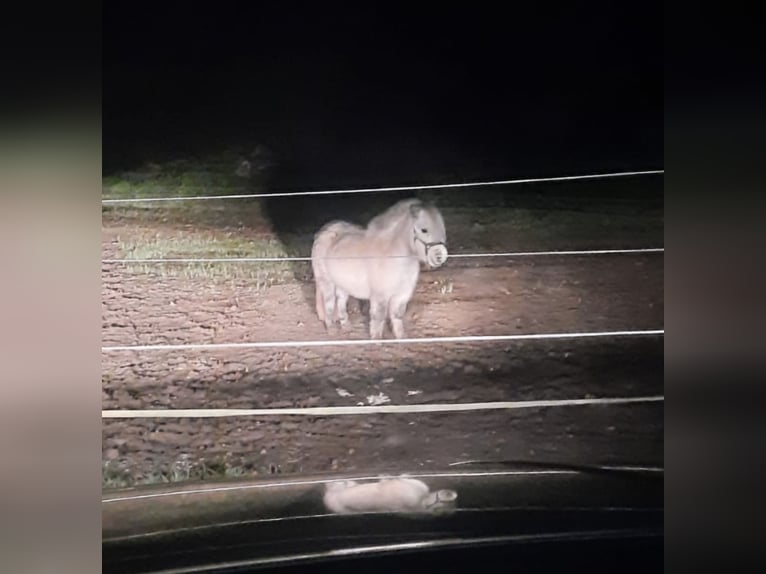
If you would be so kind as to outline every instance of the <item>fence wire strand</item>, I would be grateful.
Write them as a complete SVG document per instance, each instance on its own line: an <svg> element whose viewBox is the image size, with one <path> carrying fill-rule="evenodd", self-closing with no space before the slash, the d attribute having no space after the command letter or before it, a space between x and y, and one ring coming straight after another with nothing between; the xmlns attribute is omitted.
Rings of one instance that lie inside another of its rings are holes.
<svg viewBox="0 0 766 574"><path fill-rule="evenodd" d="M512 179L480 182L384 187L309 191L260 193L248 194L210 195L136 198L102 198L102 205L132 203L190 201L236 199L248 199L334 195L343 195L382 192L464 188L475 187L483 187L532 183L601 179L642 175L664 174L664 170L646 170L570 176Z"/></svg>

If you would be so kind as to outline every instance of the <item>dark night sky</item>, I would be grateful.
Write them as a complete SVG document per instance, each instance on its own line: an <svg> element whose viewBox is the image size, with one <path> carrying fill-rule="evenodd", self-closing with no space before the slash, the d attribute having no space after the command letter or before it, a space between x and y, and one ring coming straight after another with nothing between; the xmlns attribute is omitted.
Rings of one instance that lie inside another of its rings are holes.
<svg viewBox="0 0 766 574"><path fill-rule="evenodd" d="M373 2L337 3L281 2L151 3L126 2L104 6L104 169L134 161L213 152L227 146L263 142L271 146L312 182L402 184L438 177L478 178L565 174L617 169L654 169L663 165L663 77L662 4L632 4L545 6L536 12L510 4L489 8L490 3L417 3Z"/></svg>

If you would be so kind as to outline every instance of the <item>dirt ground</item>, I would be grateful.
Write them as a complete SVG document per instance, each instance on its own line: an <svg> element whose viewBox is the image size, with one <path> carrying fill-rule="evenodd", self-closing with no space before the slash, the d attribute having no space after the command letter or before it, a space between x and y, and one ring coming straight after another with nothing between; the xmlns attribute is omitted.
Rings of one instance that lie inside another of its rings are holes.
<svg viewBox="0 0 766 574"><path fill-rule="evenodd" d="M615 338L602 339L402 346L192 351L111 352L102 354L103 409L184 408L247 408L364 405L381 401L400 404L663 395L663 337ZM663 403L614 406L586 406L421 415L278 416L213 419L103 419L104 488L147 482L254 474L315 472L333 469L394 471L400 468L442 467L466 459L524 459L603 464L663 464ZM443 268L423 273L404 322L410 337L659 329L664 325L664 254L646 254L499 258L483 260L450 259ZM256 288L248 277L214 281L117 264L104 264L102 276L103 346L121 345L313 340L367 337L367 316L351 301L351 330L327 333L315 315L309 267L296 262L292 281ZM151 232L175 233L172 224L133 225L104 217L102 239L103 258L122 258L121 241ZM662 246L662 238L655 225L621 230L621 246ZM582 244L615 247L608 239L584 234Z"/></svg>

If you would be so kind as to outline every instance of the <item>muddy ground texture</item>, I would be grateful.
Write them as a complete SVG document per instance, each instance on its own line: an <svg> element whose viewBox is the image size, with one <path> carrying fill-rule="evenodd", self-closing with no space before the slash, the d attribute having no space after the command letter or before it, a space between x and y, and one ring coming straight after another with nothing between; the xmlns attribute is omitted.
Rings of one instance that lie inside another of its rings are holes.
<svg viewBox="0 0 766 574"><path fill-rule="evenodd" d="M249 349L104 352L102 356L103 409L250 408L443 403L663 395L663 338L651 336L603 339L280 349ZM402 468L442 468L459 461L516 459L605 464L663 465L663 407L661 403L555 407L416 415L277 416L195 419L103 419L104 489L155 482L338 470L395 472ZM440 269L423 273L404 322L411 337L663 329L663 253L641 254L451 259ZM103 264L102 272L103 346L367 338L366 307L350 302L351 330L327 332L315 315L310 267L306 262L252 273L254 264L195 274L171 265ZM661 247L663 242L662 182L644 182L611 193L606 185L589 204L582 192L597 185L513 196L512 188L491 192L504 198L454 196L441 199L451 253L561 249ZM234 204L232 199L186 210L151 208L104 209L102 239L103 259L130 257L129 246L178 240L178 257L186 241L236 237L242 245L278 242L288 254L307 254L312 232L331 213L303 207L312 217L286 230L274 206ZM387 202L379 197L368 201L360 221ZM297 200L283 209L295 218Z"/></svg>

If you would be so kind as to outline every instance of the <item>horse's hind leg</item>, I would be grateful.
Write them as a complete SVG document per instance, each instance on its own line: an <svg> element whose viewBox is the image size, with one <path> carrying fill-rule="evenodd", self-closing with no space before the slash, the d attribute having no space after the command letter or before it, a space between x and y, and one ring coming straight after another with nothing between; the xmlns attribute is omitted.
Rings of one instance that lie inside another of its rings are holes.
<svg viewBox="0 0 766 574"><path fill-rule="evenodd" d="M348 298L349 300L349 294L336 286L336 304L339 321L342 328L346 328L349 323L347 308Z"/></svg>
<svg viewBox="0 0 766 574"><path fill-rule="evenodd" d="M321 287L321 294L324 312L323 320L326 328L330 329L334 320L336 299L336 291L335 286L328 282L322 282Z"/></svg>
<svg viewBox="0 0 766 574"><path fill-rule="evenodd" d="M406 338L406 334L403 320L406 313L407 305L409 301L409 297L393 297L389 304L389 315L391 322L392 328L395 338L399 339Z"/></svg>
<svg viewBox="0 0 766 574"><path fill-rule="evenodd" d="M387 306L385 301L376 299L370 299L370 339L382 339L384 327L385 326Z"/></svg>

